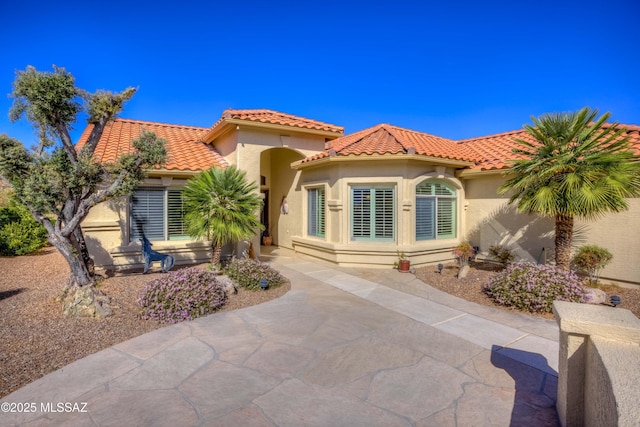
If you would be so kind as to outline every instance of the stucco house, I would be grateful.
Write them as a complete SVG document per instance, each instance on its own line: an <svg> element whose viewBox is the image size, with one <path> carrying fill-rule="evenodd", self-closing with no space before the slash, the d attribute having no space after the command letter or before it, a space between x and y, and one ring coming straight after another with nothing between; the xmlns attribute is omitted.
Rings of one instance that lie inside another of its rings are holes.
<svg viewBox="0 0 640 427"><path fill-rule="evenodd" d="M206 128L118 119L108 125L95 151L96 160L108 162L131 150L130 142L144 130L152 131L168 141L169 159L163 167L149 171L148 178L131 197L101 204L93 208L83 224L90 250L97 265L107 269L122 269L141 264L139 237L142 231L153 241L156 250L172 253L179 263L209 260L208 244L189 239L183 229L181 188L190 177L205 168L233 165L247 172L248 179L257 182L265 201L260 221L270 230L275 245L344 265L390 268L397 259L397 251L405 252L415 266L451 260L453 248L462 241L469 241L482 252L495 243L507 246L524 259L541 262L553 259L554 224L552 219L521 214L496 192L505 179L516 138L529 138L522 130L458 141L384 124L345 135L343 127L269 110L226 110L212 127ZM593 223L576 222L575 244L599 244L614 253L613 261L601 277L628 284L640 284L640 268L636 258L640 255L640 200L632 199L630 211L609 215ZM625 125L634 148L640 153L640 126ZM256 235L252 242L256 252L260 252L260 236ZM84 144L91 130L91 125L82 134L79 145ZM242 244L227 251L243 251L247 246Z"/></svg>

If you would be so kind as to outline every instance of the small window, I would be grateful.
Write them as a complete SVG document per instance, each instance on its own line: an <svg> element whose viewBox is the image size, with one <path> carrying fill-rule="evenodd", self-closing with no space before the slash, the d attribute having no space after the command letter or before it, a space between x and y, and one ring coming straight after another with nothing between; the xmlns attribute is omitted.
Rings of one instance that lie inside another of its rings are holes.
<svg viewBox="0 0 640 427"><path fill-rule="evenodd" d="M447 239L456 237L456 206L457 202L456 191L448 185L444 183L431 180L423 181L423 182L416 187L416 240Z"/></svg>
<svg viewBox="0 0 640 427"><path fill-rule="evenodd" d="M325 237L325 224L326 220L325 215L325 191L324 187L317 187L315 188L311 188L307 190L308 209L307 211L308 215L307 222L307 233L309 236L320 237Z"/></svg>
<svg viewBox="0 0 640 427"><path fill-rule="evenodd" d="M351 240L358 241L393 241L395 238L395 191L393 187L351 187Z"/></svg>
<svg viewBox="0 0 640 427"><path fill-rule="evenodd" d="M130 200L130 241L138 241L144 235L152 241L184 239L188 238L184 223L184 202L181 189L170 189L158 187L142 187L136 189Z"/></svg>

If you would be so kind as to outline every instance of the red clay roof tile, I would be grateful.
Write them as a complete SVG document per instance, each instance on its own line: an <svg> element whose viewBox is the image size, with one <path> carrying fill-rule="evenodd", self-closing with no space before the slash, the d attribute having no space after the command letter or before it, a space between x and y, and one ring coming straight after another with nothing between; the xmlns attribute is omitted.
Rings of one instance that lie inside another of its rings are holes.
<svg viewBox="0 0 640 427"><path fill-rule="evenodd" d="M385 124L382 124L330 141L325 152L304 159L303 163L329 156L329 150L334 150L336 155L340 156L355 155L392 154L412 153L446 159L466 161L472 161L476 160L461 146L452 140L424 133L414 131Z"/></svg>
<svg viewBox="0 0 640 427"><path fill-rule="evenodd" d="M205 128L123 119L115 119L106 126L94 152L94 160L104 163L114 162L122 153L129 153L133 151L131 141L139 137L143 130L151 131L167 141L168 156L163 169L181 171L200 171L214 166L221 167L226 167L228 162L210 145L202 142L201 138L209 129ZM76 148L80 149L84 146L94 126L89 124L82 134Z"/></svg>
<svg viewBox="0 0 640 427"><path fill-rule="evenodd" d="M488 170L498 170L510 168L510 160L514 160L518 157L512 153L517 146L516 138L531 142L535 142L533 138L527 134L524 129L480 137L456 141L424 133L384 124L376 126L339 138L329 142L325 151L303 159L301 163L306 163L323 158L335 156L409 153L411 149L415 149L416 154L447 159L469 161L476 164L471 169ZM626 135L630 140L631 146L640 156L640 126L632 125L618 125L627 129Z"/></svg>
<svg viewBox="0 0 640 427"><path fill-rule="evenodd" d="M518 145L515 139L519 139L534 143L535 141L524 129L513 131L481 137L462 140L457 142L467 149L472 155L478 159L476 166L472 169L489 170L496 170L509 168L511 166L509 160L515 160L521 157L515 155L512 150ZM621 125L618 127L627 129L626 135L629 139L631 147L636 153L640 155L640 126L632 125Z"/></svg>
<svg viewBox="0 0 640 427"><path fill-rule="evenodd" d="M309 129L332 132L341 134L344 133L344 127L339 126L301 117L275 111L266 109L248 109L242 110L227 109L223 113L220 119L210 128L211 133L218 127L223 125L225 121L230 119L243 120L250 122L258 122Z"/></svg>

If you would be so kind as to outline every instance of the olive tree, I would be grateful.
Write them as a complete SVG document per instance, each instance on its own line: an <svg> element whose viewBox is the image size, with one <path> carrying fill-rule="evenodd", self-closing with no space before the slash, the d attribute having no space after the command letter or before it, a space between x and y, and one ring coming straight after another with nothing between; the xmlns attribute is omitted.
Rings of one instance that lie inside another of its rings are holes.
<svg viewBox="0 0 640 427"><path fill-rule="evenodd" d="M110 311L105 298L96 291L93 265L86 246L81 224L93 206L109 199L129 195L144 177L144 171L152 166L163 163L166 156L165 141L146 131L131 143L135 151L120 156L114 163L102 164L94 160L93 154L106 126L122 110L123 106L137 91L130 87L118 93L101 90L91 93L76 87L74 77L63 68L53 67L53 72L41 72L30 66L23 71L17 71L12 93L14 101L9 115L12 121L25 117L39 133L39 146L28 149L20 142L5 135L0 135L0 174L13 185L17 197L29 210L35 219L44 226L48 234L48 240L62 255L70 267L70 278L62 293L65 314L93 316L108 315ZM87 113L87 123L93 127L81 150L73 143L70 133L79 113ZM84 301L81 309L79 301Z"/></svg>

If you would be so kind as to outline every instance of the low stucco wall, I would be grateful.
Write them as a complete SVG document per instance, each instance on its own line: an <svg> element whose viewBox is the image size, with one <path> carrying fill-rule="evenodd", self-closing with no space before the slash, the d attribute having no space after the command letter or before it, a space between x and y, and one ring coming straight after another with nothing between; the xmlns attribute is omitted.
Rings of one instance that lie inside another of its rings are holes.
<svg viewBox="0 0 640 427"><path fill-rule="evenodd" d="M322 241L316 239L293 237L293 249L297 252L344 266L353 267L378 268L392 268L398 260L398 251L404 252L411 263L411 267L416 267L443 262L454 261L453 251L455 244L449 243L448 245L438 241L426 244L405 246L398 246L392 243L372 245L367 243L347 244L339 244Z"/></svg>
<svg viewBox="0 0 640 427"><path fill-rule="evenodd" d="M640 387L640 320L629 311L624 309L601 306L555 301L553 309L560 328L560 345L557 407L561 423L564 427L571 426L603 427L614 426L637 426L640 421Z"/></svg>

